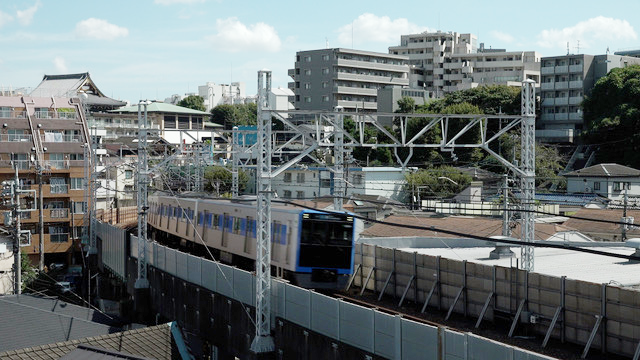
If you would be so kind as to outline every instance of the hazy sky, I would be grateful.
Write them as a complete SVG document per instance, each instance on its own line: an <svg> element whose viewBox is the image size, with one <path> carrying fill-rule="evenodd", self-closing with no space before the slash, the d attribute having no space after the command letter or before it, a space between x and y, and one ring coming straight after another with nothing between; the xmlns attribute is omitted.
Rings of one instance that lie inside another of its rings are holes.
<svg viewBox="0 0 640 360"><path fill-rule="evenodd" d="M273 71L273 86L287 87L287 69L294 67L295 51L334 47L343 47L384 52L391 46L399 44L401 34L440 30L476 34L486 47L505 48L510 51L535 50L545 56L566 55L568 41L571 53L604 54L609 46L611 53L623 48L639 48L640 0L606 5L599 1L465 1L302 1L158 0L101 1L49 0L7 1L0 1L0 87L36 87L45 74L89 72L101 90L110 97L136 102L140 99L163 99L171 95L197 91L197 86L208 82L222 83L245 81L248 95L256 94L257 71L266 68Z"/></svg>

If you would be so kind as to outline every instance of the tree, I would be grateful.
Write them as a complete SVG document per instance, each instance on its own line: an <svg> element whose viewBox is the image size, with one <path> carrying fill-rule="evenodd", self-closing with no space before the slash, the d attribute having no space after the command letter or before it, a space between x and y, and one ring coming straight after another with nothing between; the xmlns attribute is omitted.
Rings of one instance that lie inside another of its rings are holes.
<svg viewBox="0 0 640 360"><path fill-rule="evenodd" d="M208 166L205 170L204 176L206 181L205 188L206 191L212 192L219 196L230 196L232 185L232 174L230 169L222 166ZM239 191L241 192L245 189L249 179L249 177L247 173L240 169L238 173Z"/></svg>
<svg viewBox="0 0 640 360"><path fill-rule="evenodd" d="M445 108L452 105L466 103L476 106L485 114L491 115L500 113L513 115L520 114L521 108L520 88L503 85L489 85L487 86L480 86L475 88L453 92L446 94L444 98L432 101L424 105L426 109L434 113L446 113Z"/></svg>
<svg viewBox="0 0 640 360"><path fill-rule="evenodd" d="M582 105L584 112L583 116L587 131L583 131L583 138L586 144L601 144L605 143L616 144L612 146L608 146L597 153L597 157L600 162L614 162L629 166L640 167L640 134L636 131L640 125L640 65L632 65L624 68L616 68L612 70L608 74L597 81L590 96L586 97Z"/></svg>
<svg viewBox="0 0 640 360"><path fill-rule="evenodd" d="M176 104L179 106L189 108L195 110L202 111L206 111L206 107L204 104L204 98L200 96L196 95L190 95L185 98L181 100Z"/></svg>
<svg viewBox="0 0 640 360"><path fill-rule="evenodd" d="M249 103L247 104L235 104L231 105L227 104L219 105L215 107L211 110L212 118L212 122L223 125L226 130L231 130L234 126L251 125L257 125L257 105L254 103Z"/></svg>
<svg viewBox="0 0 640 360"><path fill-rule="evenodd" d="M408 194L421 194L421 198L425 197L440 198L448 198L457 194L466 188L471 183L472 177L453 167L449 166L440 167L425 169L412 173L405 174L406 185L405 186L405 192Z"/></svg>
<svg viewBox="0 0 640 360"><path fill-rule="evenodd" d="M22 291L31 286L32 281L36 279L37 275L36 269L32 264L29 258L27 253L21 251L21 269Z"/></svg>

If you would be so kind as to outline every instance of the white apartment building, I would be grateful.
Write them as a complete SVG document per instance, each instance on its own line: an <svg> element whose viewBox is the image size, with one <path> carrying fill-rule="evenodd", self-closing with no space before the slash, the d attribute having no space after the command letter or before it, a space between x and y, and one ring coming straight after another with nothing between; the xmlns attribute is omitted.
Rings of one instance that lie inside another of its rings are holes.
<svg viewBox="0 0 640 360"><path fill-rule="evenodd" d="M442 97L445 93L473 88L482 85L507 85L520 86L523 80L532 79L539 83L540 77L540 56L534 51L508 51L501 49L486 49L482 43L477 48L477 37L472 34L461 34L454 32L443 32L439 31L432 33L425 32L418 34L402 35L400 45L389 47L389 53L408 56L410 68L409 77L409 88L424 89L430 92L431 97Z"/></svg>
<svg viewBox="0 0 640 360"><path fill-rule="evenodd" d="M328 167L293 167L280 174L272 180L272 188L280 198L291 199L309 199L331 195L334 187L334 174ZM403 169L395 167L363 167L361 168L350 168L345 171L347 181L346 190L346 195L371 195L380 196L399 201L403 201L406 196L403 190L405 179Z"/></svg>
<svg viewBox="0 0 640 360"><path fill-rule="evenodd" d="M244 82L233 82L230 84L217 84L213 82L207 82L206 84L198 87L198 95L204 98L204 103L207 112L210 112L213 107L224 104L240 104L246 102L246 94Z"/></svg>

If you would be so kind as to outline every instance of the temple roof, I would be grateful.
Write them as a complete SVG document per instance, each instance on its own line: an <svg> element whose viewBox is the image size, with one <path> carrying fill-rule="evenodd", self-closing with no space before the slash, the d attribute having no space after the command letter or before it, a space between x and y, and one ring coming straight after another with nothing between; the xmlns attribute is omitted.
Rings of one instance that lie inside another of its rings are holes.
<svg viewBox="0 0 640 360"><path fill-rule="evenodd" d="M45 75L39 85L31 92L30 96L47 97L55 96L58 97L79 97L80 92L84 92L88 97L84 101L94 110L107 109L112 109L126 105L126 103L121 101L110 98L100 91L91 78L89 72L84 73L55 75Z"/></svg>

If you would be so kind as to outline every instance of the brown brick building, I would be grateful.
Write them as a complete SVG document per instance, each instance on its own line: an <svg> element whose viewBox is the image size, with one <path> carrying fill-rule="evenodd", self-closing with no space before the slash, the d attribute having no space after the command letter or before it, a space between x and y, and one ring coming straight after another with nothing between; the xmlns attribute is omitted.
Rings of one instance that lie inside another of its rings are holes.
<svg viewBox="0 0 640 360"><path fill-rule="evenodd" d="M0 96L0 181L14 179L17 168L21 188L35 190L37 196L25 196L23 207L29 206L39 208L39 192L41 182L43 209L43 230L39 225L39 210L22 214L22 229L30 230L32 236L31 243L23 247L34 263L38 263L40 256L40 242L44 240L45 264L53 262L69 262L74 252L80 253L80 242L82 235L82 228L88 221L88 203L90 198L85 177L89 174L84 162L89 160L89 139L83 106L77 98L15 96Z"/></svg>

